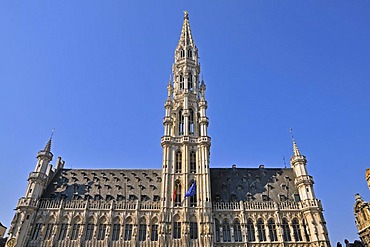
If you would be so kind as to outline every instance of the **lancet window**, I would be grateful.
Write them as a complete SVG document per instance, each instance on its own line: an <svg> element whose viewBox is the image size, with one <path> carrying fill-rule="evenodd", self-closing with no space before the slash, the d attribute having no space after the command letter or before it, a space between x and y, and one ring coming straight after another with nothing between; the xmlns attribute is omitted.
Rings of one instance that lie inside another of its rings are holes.
<svg viewBox="0 0 370 247"><path fill-rule="evenodd" d="M193 76L191 72L190 74L189 72L187 81L188 83L188 88L189 90L193 90Z"/></svg>
<svg viewBox="0 0 370 247"><path fill-rule="evenodd" d="M226 220L225 219L222 226L223 232L223 242L231 242L231 236L230 225L228 221Z"/></svg>
<svg viewBox="0 0 370 247"><path fill-rule="evenodd" d="M237 242L242 242L242 238L241 227L240 222L237 218L234 222L233 229L234 227L234 241Z"/></svg>
<svg viewBox="0 0 370 247"><path fill-rule="evenodd" d="M176 239L180 239L181 237L181 222L174 222L173 225L173 238Z"/></svg>
<svg viewBox="0 0 370 247"><path fill-rule="evenodd" d="M90 223L88 225L87 223L86 231L85 240L92 240L93 236L94 228L94 224Z"/></svg>
<svg viewBox="0 0 370 247"><path fill-rule="evenodd" d="M66 237L68 226L68 224L62 224L60 230L58 238L58 240L64 240Z"/></svg>
<svg viewBox="0 0 370 247"><path fill-rule="evenodd" d="M183 135L184 133L184 118L182 109L180 109L178 115L178 123L179 123L178 127L179 135Z"/></svg>
<svg viewBox="0 0 370 247"><path fill-rule="evenodd" d="M145 219L142 219L140 224L139 227L139 241L145 241L146 239L146 231L147 227Z"/></svg>
<svg viewBox="0 0 370 247"><path fill-rule="evenodd" d="M259 241L262 242L266 241L266 238L265 227L264 223L262 219L259 219L257 222L257 226Z"/></svg>
<svg viewBox="0 0 370 247"><path fill-rule="evenodd" d="M190 48L187 53L187 57L190 58L192 58L192 51Z"/></svg>
<svg viewBox="0 0 370 247"><path fill-rule="evenodd" d="M194 135L194 112L191 108L189 111L189 135Z"/></svg>
<svg viewBox="0 0 370 247"><path fill-rule="evenodd" d="M249 242L254 242L255 240L255 232L254 225L252 219L248 219L247 222L247 237Z"/></svg>
<svg viewBox="0 0 370 247"><path fill-rule="evenodd" d="M126 241L130 241L132 237L132 234L133 226L131 218L128 218L126 221L124 232L124 240Z"/></svg>
<svg viewBox="0 0 370 247"><path fill-rule="evenodd" d="M297 219L295 219L297 218L293 219L292 223L293 233L295 241L301 241L303 240L302 237L299 223Z"/></svg>
<svg viewBox="0 0 370 247"><path fill-rule="evenodd" d="M195 218L195 221L190 222L190 239L197 239L198 237L198 226Z"/></svg>
<svg viewBox="0 0 370 247"><path fill-rule="evenodd" d="M157 220L155 217L152 222L151 229L151 241L158 241L158 225Z"/></svg>
<svg viewBox="0 0 370 247"><path fill-rule="evenodd" d="M179 149L176 153L175 158L175 173L181 173L182 171L182 154L180 150Z"/></svg>
<svg viewBox="0 0 370 247"><path fill-rule="evenodd" d="M216 242L220 242L220 223L216 218L215 223L215 238Z"/></svg>
<svg viewBox="0 0 370 247"><path fill-rule="evenodd" d="M195 151L191 151L190 154L190 173L196 173L196 155Z"/></svg>
<svg viewBox="0 0 370 247"><path fill-rule="evenodd" d="M182 193L181 192L182 190L180 181L176 181L175 183L174 194L174 206L181 206Z"/></svg>
<svg viewBox="0 0 370 247"><path fill-rule="evenodd" d="M274 220L272 219L271 218L268 222L268 227L270 239L271 242L277 241L278 240L277 237L276 225Z"/></svg>
<svg viewBox="0 0 370 247"><path fill-rule="evenodd" d="M283 219L282 222L283 236L283 240L286 241L291 241L291 237L289 225L287 220L285 219Z"/></svg>

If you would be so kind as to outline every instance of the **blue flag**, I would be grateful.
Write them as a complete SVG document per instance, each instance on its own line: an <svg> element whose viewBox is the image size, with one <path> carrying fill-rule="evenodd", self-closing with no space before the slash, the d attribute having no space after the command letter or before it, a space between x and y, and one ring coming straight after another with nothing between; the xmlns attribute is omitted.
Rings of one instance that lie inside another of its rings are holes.
<svg viewBox="0 0 370 247"><path fill-rule="evenodd" d="M196 193L196 181L194 181L192 185L191 185L189 189L186 193L184 198L194 196Z"/></svg>

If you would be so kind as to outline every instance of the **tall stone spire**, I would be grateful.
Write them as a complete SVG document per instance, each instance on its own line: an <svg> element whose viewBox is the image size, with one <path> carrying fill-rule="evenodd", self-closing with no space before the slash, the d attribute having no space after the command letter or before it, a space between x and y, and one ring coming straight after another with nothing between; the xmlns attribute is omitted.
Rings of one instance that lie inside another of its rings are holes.
<svg viewBox="0 0 370 247"><path fill-rule="evenodd" d="M291 138L292 136L293 150L293 156L297 156L295 157L301 156L301 154L298 148L297 144L293 135L293 130L294 129L290 128Z"/></svg>
<svg viewBox="0 0 370 247"><path fill-rule="evenodd" d="M179 42L178 44L178 48L180 46L186 46L188 45L193 46L195 45L193 40L190 25L189 20L189 16L187 11L184 11L184 19L182 27L182 29Z"/></svg>
<svg viewBox="0 0 370 247"><path fill-rule="evenodd" d="M185 11L183 23L179 42L175 50L174 62L172 68L173 78L167 86L167 98L164 105L165 109L165 115L163 119L164 131L161 141L163 152L162 189L161 198L167 198L161 202L161 218L166 228L170 229L175 221L183 225L181 229L191 229L195 222L201 221L204 229L194 245L201 246L211 246L212 212L210 201L211 197L210 182L209 158L211 142L208 132L207 102L205 98L205 82L200 83L200 66L198 60L198 50L193 39L190 28L188 12ZM184 234L172 236L170 231L162 233L159 238L160 246L178 246L179 241L186 243L190 243L190 235L183 230ZM197 184L195 194L184 199L185 194L195 180Z"/></svg>
<svg viewBox="0 0 370 247"><path fill-rule="evenodd" d="M46 152L51 152L51 150L52 138L50 138L47 143L43 151Z"/></svg>

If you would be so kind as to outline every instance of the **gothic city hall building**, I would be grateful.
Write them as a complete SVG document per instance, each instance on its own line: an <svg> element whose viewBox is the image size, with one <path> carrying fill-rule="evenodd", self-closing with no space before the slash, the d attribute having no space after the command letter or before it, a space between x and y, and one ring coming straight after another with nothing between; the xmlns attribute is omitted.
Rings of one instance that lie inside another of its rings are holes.
<svg viewBox="0 0 370 247"><path fill-rule="evenodd" d="M200 78L200 65L198 59L198 50L191 32L188 13L185 12L180 38L176 48L172 70L173 78L163 89L167 89L167 97L164 104L164 134L161 139L163 153L162 166L155 169L64 169L65 162L59 157L53 167L52 138L49 139L44 149L38 152L36 165L28 178L28 185L24 197L20 198L16 206L16 212L10 227L7 247L70 247L75 246L88 247L175 246L249 246L253 247L272 246L312 246L325 247L330 246L328 234L320 200L316 198L313 187L314 181L306 169L307 158L301 154L294 139L292 145L293 154L290 160L290 168L266 168L262 165L257 168L238 168L234 165L229 168L210 168L210 157L211 139L207 132L209 121L207 114L206 87L204 80Z"/></svg>

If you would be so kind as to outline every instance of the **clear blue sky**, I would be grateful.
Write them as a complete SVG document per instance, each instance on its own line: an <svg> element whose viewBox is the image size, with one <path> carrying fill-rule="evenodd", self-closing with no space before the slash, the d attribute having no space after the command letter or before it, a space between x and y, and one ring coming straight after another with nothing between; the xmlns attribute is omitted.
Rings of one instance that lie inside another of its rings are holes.
<svg viewBox="0 0 370 247"><path fill-rule="evenodd" d="M370 27L370 1L199 1L195 0L149 1L6 1L0 0L0 113L0 222L9 227L17 201L25 192L28 173L34 169L37 152L44 147L52 128L56 128L53 146L54 157L62 156L68 168L161 168L160 138L163 133L162 119L164 115L163 105L174 52L180 33L184 10L188 10L194 38L199 49L202 73L207 85L206 95L209 105L209 133L212 138L211 167L230 167L234 162L239 167L256 167L260 164L270 167L284 167L282 156L288 161L292 153L289 127L293 128L301 152L307 156L309 173L314 177L316 195L322 200L332 245L346 238L353 240L357 238L353 215L354 193L359 192L366 200L370 199L365 180L365 171L370 163Z"/></svg>

